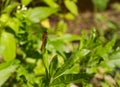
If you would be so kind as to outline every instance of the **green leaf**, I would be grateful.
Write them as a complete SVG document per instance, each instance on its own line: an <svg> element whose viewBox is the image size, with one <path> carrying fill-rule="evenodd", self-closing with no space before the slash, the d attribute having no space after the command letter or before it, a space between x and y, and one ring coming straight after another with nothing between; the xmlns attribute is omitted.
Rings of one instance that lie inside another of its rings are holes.
<svg viewBox="0 0 120 87"><path fill-rule="evenodd" d="M27 6L32 0L21 0L22 4L23 5Z"/></svg>
<svg viewBox="0 0 120 87"><path fill-rule="evenodd" d="M50 85L59 85L63 83L65 84L72 83L77 83L84 82L88 80L90 80L91 76L92 75L88 75L84 73L80 74L65 74L54 80Z"/></svg>
<svg viewBox="0 0 120 87"><path fill-rule="evenodd" d="M59 6L58 5L57 2L56 4L54 0L43 0L45 3L49 5L49 6L54 8L55 6L55 8Z"/></svg>
<svg viewBox="0 0 120 87"><path fill-rule="evenodd" d="M94 5L94 6L98 8L98 10L104 10L106 8L109 1L110 0L92 0L92 1Z"/></svg>
<svg viewBox="0 0 120 87"><path fill-rule="evenodd" d="M56 56L55 55L50 63L49 68L49 72L52 77L56 71L56 70L58 67L58 57Z"/></svg>
<svg viewBox="0 0 120 87"><path fill-rule="evenodd" d="M5 7L2 12L3 12L6 13L4 12L8 13L12 12L19 4L15 2L13 2L13 3Z"/></svg>
<svg viewBox="0 0 120 87"><path fill-rule="evenodd" d="M70 13L66 13L65 16L65 18L69 20L74 20L75 18L73 14L69 12Z"/></svg>
<svg viewBox="0 0 120 87"><path fill-rule="evenodd" d="M120 50L119 50L112 52L109 56L109 61L107 63L108 66L112 68L119 67L120 67Z"/></svg>
<svg viewBox="0 0 120 87"><path fill-rule="evenodd" d="M120 57L120 49L118 50L117 50L113 52L109 55L110 57L110 59L119 59Z"/></svg>
<svg viewBox="0 0 120 87"><path fill-rule="evenodd" d="M60 21L59 22L56 27L56 33L60 34L64 34L66 32L67 28L67 24L62 20Z"/></svg>
<svg viewBox="0 0 120 87"><path fill-rule="evenodd" d="M64 63L62 67L59 68L55 75L55 78L57 78L62 75L66 73L68 70L69 69L73 66L73 63L74 65L77 61L81 61L83 58L84 57L90 52L89 50L85 49L80 49L82 50L78 50L74 52L68 60Z"/></svg>
<svg viewBox="0 0 120 87"><path fill-rule="evenodd" d="M111 51L116 41L116 36L114 36L111 41L110 41L106 44L104 48L105 50L105 52L107 52Z"/></svg>
<svg viewBox="0 0 120 87"><path fill-rule="evenodd" d="M46 49L45 52L43 54L43 62L45 67L47 71L45 72L48 72L49 68L49 61L48 63L49 58L48 51Z"/></svg>
<svg viewBox="0 0 120 87"><path fill-rule="evenodd" d="M116 34L112 39L112 40L106 43L105 46L102 46L102 44L97 46L94 50L95 53L100 56L104 59L106 59L107 56L108 58L108 53L110 53L111 52L116 40Z"/></svg>
<svg viewBox="0 0 120 87"><path fill-rule="evenodd" d="M80 69L80 66L78 64L74 64L70 69L65 72L65 74L75 74L79 73Z"/></svg>
<svg viewBox="0 0 120 87"><path fill-rule="evenodd" d="M99 43L94 41L96 40L96 30L94 29L92 29L89 34L89 36L86 30L82 31L82 35L80 39L79 49L86 48L90 49L95 48L93 47ZM97 39L98 39L98 38L97 37Z"/></svg>
<svg viewBox="0 0 120 87"><path fill-rule="evenodd" d="M2 49L3 51L0 55L2 56L5 61L10 61L14 59L15 59L16 55L16 41L14 35L13 35L10 33L3 31L0 37L0 47L4 48Z"/></svg>
<svg viewBox="0 0 120 87"><path fill-rule="evenodd" d="M51 41L47 44L50 44L47 46L52 45L54 49L49 49L52 50L50 51L55 50L61 53L62 52L65 50L65 47L63 42L59 40L55 41ZM48 48L50 47L45 47Z"/></svg>
<svg viewBox="0 0 120 87"><path fill-rule="evenodd" d="M74 1L70 0L65 0L64 3L68 10L75 15L78 15L78 10L77 6Z"/></svg>
<svg viewBox="0 0 120 87"><path fill-rule="evenodd" d="M36 67L34 69L35 74L38 75L44 75L45 73L45 67L42 60L43 59L39 59L37 62Z"/></svg>
<svg viewBox="0 0 120 87"><path fill-rule="evenodd" d="M2 14L0 17L0 21L2 25L4 25L8 22L10 18L8 14Z"/></svg>
<svg viewBox="0 0 120 87"><path fill-rule="evenodd" d="M101 82L101 86L104 87L109 87L109 85L105 82ZM111 85L111 87L112 87L112 86Z"/></svg>
<svg viewBox="0 0 120 87"><path fill-rule="evenodd" d="M57 9L48 7L37 7L35 8L34 8L28 11L28 17L31 21L35 22L39 22L44 19L48 17L52 14L57 12Z"/></svg>
<svg viewBox="0 0 120 87"><path fill-rule="evenodd" d="M94 29L92 30L91 30L89 39L87 40L86 45L87 48L92 47L93 44L96 36L96 30Z"/></svg>
<svg viewBox="0 0 120 87"><path fill-rule="evenodd" d="M83 29L82 34L80 40L79 49L81 49L85 47L86 43L87 32L84 30Z"/></svg>
<svg viewBox="0 0 120 87"><path fill-rule="evenodd" d="M19 30L20 23L18 19L16 18L12 18L8 20L10 21L7 22L7 26L8 26L17 34Z"/></svg>
<svg viewBox="0 0 120 87"><path fill-rule="evenodd" d="M17 62L15 62L17 64L12 63L14 62L11 63L12 62L8 62L6 63L0 64L1 68L0 66L0 76L1 74L0 79L0 86L2 86L5 82L11 75L14 71L15 73L15 71L18 66Z"/></svg>
<svg viewBox="0 0 120 87"><path fill-rule="evenodd" d="M57 37L53 38L49 38L51 42L52 41L59 41L57 40L61 41L66 42L77 40L80 40L80 36L76 35L67 34Z"/></svg>
<svg viewBox="0 0 120 87"><path fill-rule="evenodd" d="M17 77L15 78L23 84L21 85L25 85L22 87L33 87L32 84L34 84L34 77L29 71L29 74L25 67L24 66L23 68L22 64L17 70L16 73L17 71Z"/></svg>
<svg viewBox="0 0 120 87"><path fill-rule="evenodd" d="M108 42L102 49L100 53L100 57L101 55L104 59L104 56L110 52L111 50L112 52L112 49L116 41L116 36L115 34L111 41Z"/></svg>
<svg viewBox="0 0 120 87"><path fill-rule="evenodd" d="M66 50L65 43L67 43L71 41L78 40L80 40L80 36L74 35L67 34L60 36L52 38L53 37L49 38L49 39L48 43L49 45L48 44L46 48L52 51L54 50L61 54L65 59L65 54L64 53ZM51 48L50 46L51 44Z"/></svg>

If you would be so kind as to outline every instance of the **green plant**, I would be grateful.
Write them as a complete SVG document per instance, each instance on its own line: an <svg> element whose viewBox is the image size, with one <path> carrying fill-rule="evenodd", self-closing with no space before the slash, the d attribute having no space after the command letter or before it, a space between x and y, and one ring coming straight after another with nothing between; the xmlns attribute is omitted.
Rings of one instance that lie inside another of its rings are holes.
<svg viewBox="0 0 120 87"><path fill-rule="evenodd" d="M48 6L52 8L55 8L59 10L58 14L57 12L57 16L59 16L62 20L64 18L69 20L73 20L74 18L74 16L78 16L79 12L78 13L78 8L76 2L77 4L77 0L63 0L65 1L59 0L43 0L36 2L39 3L43 4L43 3ZM34 3L33 1L32 3Z"/></svg>
<svg viewBox="0 0 120 87"><path fill-rule="evenodd" d="M103 87L110 86L119 86L120 82L119 83L119 78L120 72L116 71L116 67L119 68L120 66L118 61L120 61L119 55L120 55L120 48L113 48L116 40L116 35L114 35L113 39L108 42L103 42L101 36L97 34L96 30L94 29L88 34L84 30L81 36L76 35L66 34L65 33L67 26L63 20L60 20L55 29L48 29L42 26L41 22L46 19L53 14L58 15L60 10L57 8L57 4L52 0L51 1L43 0L50 6L43 6L31 8L26 7L32 0L21 0L21 3L15 2L17 3L14 8L10 8L9 10L4 10L11 5L10 0L6 0L10 3L2 6L5 7L1 9L0 22L0 76L1 74L0 82L0 86L5 87L34 87L69 87L71 83L83 85L81 86L86 87L92 87L97 85L93 82L92 84L92 79L96 79L97 83ZM78 14L76 10L71 9L71 6L75 6L76 0L71 1L64 1L65 5L72 14L76 15ZM71 41L77 41L77 45L73 42ZM113 80L105 79L109 77ZM113 78L112 73L115 73ZM100 74L101 78L98 78ZM40 49L42 45L42 50ZM8 3L6 2L3 0L3 2Z"/></svg>

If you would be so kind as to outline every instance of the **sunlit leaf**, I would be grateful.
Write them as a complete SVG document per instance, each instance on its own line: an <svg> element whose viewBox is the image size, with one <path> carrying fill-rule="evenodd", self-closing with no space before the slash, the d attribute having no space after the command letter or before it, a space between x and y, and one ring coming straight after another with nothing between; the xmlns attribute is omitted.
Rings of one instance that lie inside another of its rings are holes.
<svg viewBox="0 0 120 87"><path fill-rule="evenodd" d="M33 0L21 0L22 4L23 5L27 5Z"/></svg>
<svg viewBox="0 0 120 87"><path fill-rule="evenodd" d="M65 18L69 20L74 20L74 15L70 13L66 13L68 14L65 14Z"/></svg>
<svg viewBox="0 0 120 87"><path fill-rule="evenodd" d="M45 67L42 60L40 60L42 59L38 60L35 68L34 69L35 74L37 75L41 75L45 74Z"/></svg>
<svg viewBox="0 0 120 87"><path fill-rule="evenodd" d="M57 34L62 35L66 32L67 28L67 24L62 20L57 24L56 29L56 33L59 33Z"/></svg>
<svg viewBox="0 0 120 87"><path fill-rule="evenodd" d="M55 41L59 40L65 42L73 41L76 40L80 40L80 36L76 35L66 34L58 37L52 38L50 38L50 41Z"/></svg>
<svg viewBox="0 0 120 87"><path fill-rule="evenodd" d="M28 17L31 21L36 22L38 22L48 17L52 14L57 12L57 9L48 7L38 7L31 9L28 13Z"/></svg>
<svg viewBox="0 0 120 87"><path fill-rule="evenodd" d="M7 22L7 26L8 26L17 34L19 30L20 23L18 19L14 18L13 18L9 19L9 21Z"/></svg>
<svg viewBox="0 0 120 87"><path fill-rule="evenodd" d="M58 4L53 1L55 0L42 0L51 7L58 7Z"/></svg>
<svg viewBox="0 0 120 87"><path fill-rule="evenodd" d="M78 15L78 10L77 6L74 1L70 0L66 0L64 1L65 5L69 11L75 15Z"/></svg>
<svg viewBox="0 0 120 87"><path fill-rule="evenodd" d="M10 18L8 14L2 14L0 17L0 21L4 26L7 22L7 20L8 22Z"/></svg>
<svg viewBox="0 0 120 87"><path fill-rule="evenodd" d="M15 59L16 55L16 41L14 35L13 35L10 33L3 31L0 37L0 48L1 46L4 50L1 55L5 61L10 61L14 59Z"/></svg>

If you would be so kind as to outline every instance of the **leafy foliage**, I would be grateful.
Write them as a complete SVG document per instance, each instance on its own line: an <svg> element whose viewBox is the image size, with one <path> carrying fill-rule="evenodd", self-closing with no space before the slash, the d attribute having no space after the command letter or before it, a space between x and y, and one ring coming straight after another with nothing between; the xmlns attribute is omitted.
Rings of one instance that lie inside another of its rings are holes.
<svg viewBox="0 0 120 87"><path fill-rule="evenodd" d="M56 12L58 10L53 8L47 7L37 7L29 11L28 15L28 19L30 19L32 21L37 23L38 22L46 18L51 15L51 14Z"/></svg>
<svg viewBox="0 0 120 87"><path fill-rule="evenodd" d="M57 1L51 0L43 0L43 2L49 6L40 6L31 8L30 9L28 5L33 1L31 0L23 0L19 3L13 0L2 0L2 6L0 18L0 76L1 74L0 82L0 86L7 87L50 87L64 87L68 86L72 83L80 84L84 87L89 87L96 86L96 84L92 83L92 79L96 79L97 83L103 86L103 87L108 86L116 86L120 84L118 76L119 77L120 73L115 69L120 67L119 63L120 48L114 48L117 36L115 34L110 41L103 42L101 34L98 34L94 28L89 34L85 31L83 31L81 36L76 35L66 34L67 25L60 14L61 10L60 6L61 2L60 1L57 5ZM53 14L61 18L57 25L56 25L54 30L48 27L43 26L42 23L43 21L48 19ZM78 14L78 10L76 4L76 0L68 0L63 2L70 14L77 16ZM106 7L103 5L102 9ZM115 73L113 78L112 74ZM75 40L78 43L74 43ZM42 50L40 50L42 46ZM14 2L14 4L11 3Z"/></svg>

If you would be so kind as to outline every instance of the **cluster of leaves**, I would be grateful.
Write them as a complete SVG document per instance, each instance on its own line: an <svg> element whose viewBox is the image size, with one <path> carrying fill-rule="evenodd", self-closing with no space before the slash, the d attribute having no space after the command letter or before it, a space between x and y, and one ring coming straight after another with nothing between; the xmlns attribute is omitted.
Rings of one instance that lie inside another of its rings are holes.
<svg viewBox="0 0 120 87"><path fill-rule="evenodd" d="M67 27L66 26L65 22L61 19L57 26L53 29L47 28L50 27L46 25L46 20L43 25L44 19L48 19L48 17L54 14L60 17L59 13L60 11L57 4L52 0L42 0L50 6L43 6L31 8L28 8L27 5L30 4L31 0L21 0L21 3L19 3L14 0L2 0L2 5L0 19L0 76L1 74L0 82L0 86L7 87L15 87L13 86L22 87L64 87L68 86L69 87L71 83L76 83L81 85L85 87L89 87L96 86L96 82L104 87L111 86L120 86L119 78L120 73L115 69L120 67L119 61L120 61L119 54L120 56L120 49L118 48L112 49L115 43L116 37L115 35L112 40L104 44L101 36L96 36L96 31L97 30L93 29L89 36L84 30L81 36L74 35L68 34L64 34ZM65 0L64 2L71 14L77 15L76 0L70 1L72 0ZM43 38L44 32L48 32L47 38ZM80 42L77 44L71 41L76 41ZM40 49L42 45L44 46L42 51ZM91 82L92 79L96 79L96 81ZM105 78L110 78L110 80Z"/></svg>

